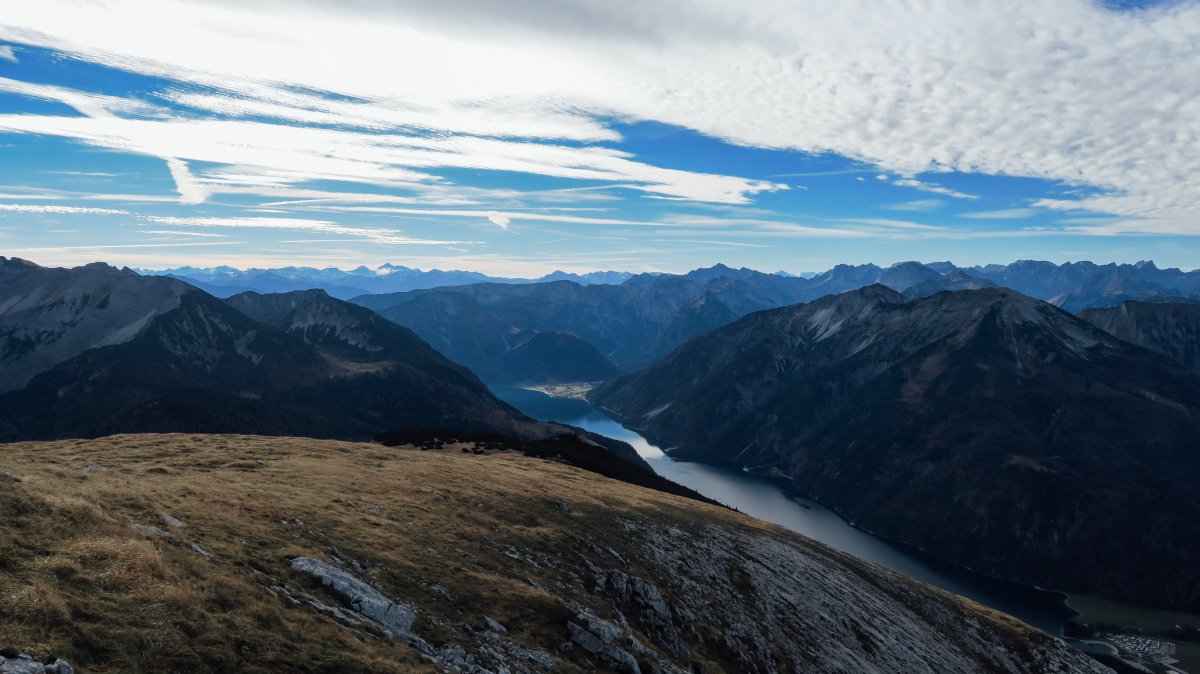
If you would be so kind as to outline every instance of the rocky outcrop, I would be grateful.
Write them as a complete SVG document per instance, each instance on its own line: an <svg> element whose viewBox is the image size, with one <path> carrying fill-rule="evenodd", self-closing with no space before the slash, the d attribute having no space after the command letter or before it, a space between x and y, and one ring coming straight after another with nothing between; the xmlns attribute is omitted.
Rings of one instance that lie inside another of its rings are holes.
<svg viewBox="0 0 1200 674"><path fill-rule="evenodd" d="M605 665L625 674L641 674L641 670L636 658L622 646L623 642L633 643L631 638L621 629L588 613L580 613L575 619L567 623L571 641L598 659Z"/></svg>
<svg viewBox="0 0 1200 674"><path fill-rule="evenodd" d="M393 636L404 637L412 636L412 625L416 618L416 611L410 606L397 603L385 597L371 586L347 572L329 564L309 557L297 557L290 562L293 569L306 573L316 578L334 595L352 610L369 620L383 631Z"/></svg>
<svg viewBox="0 0 1200 674"><path fill-rule="evenodd" d="M0 654L0 674L74 674L75 670L70 664L63 660L53 659L48 663L39 662L29 655L24 653L20 653L9 657Z"/></svg>
<svg viewBox="0 0 1200 674"><path fill-rule="evenodd" d="M649 636L676 656L687 656L688 648L677 632L670 609L662 597L656 585L646 580L615 570L598 573L594 592L605 594L616 600L627 617L632 616Z"/></svg>

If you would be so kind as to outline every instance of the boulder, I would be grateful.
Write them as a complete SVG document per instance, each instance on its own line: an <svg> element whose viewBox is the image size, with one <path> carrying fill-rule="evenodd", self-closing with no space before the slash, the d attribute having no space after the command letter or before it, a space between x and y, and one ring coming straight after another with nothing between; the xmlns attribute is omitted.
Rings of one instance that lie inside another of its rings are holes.
<svg viewBox="0 0 1200 674"><path fill-rule="evenodd" d="M408 637L412 636L412 626L416 618L416 612L411 606L396 603L383 595L365 582L345 571L329 564L309 557L297 557L290 562L293 569L306 573L320 580L327 589L347 606L368 619L385 632L394 636Z"/></svg>
<svg viewBox="0 0 1200 674"><path fill-rule="evenodd" d="M56 659L49 663L43 663L36 660L26 653L21 653L13 657L6 657L0 654L0 674L74 674L74 668L64 660Z"/></svg>

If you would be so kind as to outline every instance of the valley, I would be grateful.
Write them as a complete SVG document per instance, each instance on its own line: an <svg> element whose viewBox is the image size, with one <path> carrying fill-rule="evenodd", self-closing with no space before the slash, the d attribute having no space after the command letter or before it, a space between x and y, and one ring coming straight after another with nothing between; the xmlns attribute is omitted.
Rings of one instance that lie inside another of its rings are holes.
<svg viewBox="0 0 1200 674"><path fill-rule="evenodd" d="M909 1L670 0L666 2L392 0L3 0L0 4L0 674L1200 674L1200 0Z"/></svg>
<svg viewBox="0 0 1200 674"><path fill-rule="evenodd" d="M783 481L749 473L736 468L673 459L653 443L582 400L551 397L538 392L515 388L495 388L494 393L533 418L572 425L626 442L633 446L658 474L738 511L779 525L836 549L885 567L1013 616L1050 634L1061 635L1064 626L1076 613L1065 605L1064 595L988 578L905 546L890 542L856 528L828 507L797 494Z"/></svg>
<svg viewBox="0 0 1200 674"><path fill-rule="evenodd" d="M1200 431L1200 385L1186 341L1195 326L1194 304L1177 299L1088 309L1079 315L955 270L905 263L887 269L842 267L805 279L718 266L681 275L640 275L616 284L568 282L477 284L339 300L320 288L267 294L249 290L221 299L181 281L98 264L66 271L0 257L0 370L13 384L0 394L0 437L11 441L58 440L51 453L149 448L161 453L180 431L197 453L213 445L248 457L273 435L284 447L375 438L371 462L397 450L435 457L512 457L584 472L576 479L590 495L604 479L711 507L719 504L784 528L810 542L989 608L1052 635L1088 637L1078 647L1122 649L1147 662L1178 647L1180 666L1191 666L1187 626L1173 631L1147 626L1195 603L1195 570L1185 564L1197 542L1188 486L1196 480L1197 458L1186 446ZM445 670L483 673L495 650L383 624L334 591L335 604L281 586L289 599L312 606L361 638L379 628ZM666 614L658 611L660 653L629 635L632 650L587 650L600 668L672 672L680 657L728 672L730 656L690 650L659 630ZM357 586L362 572L335 551L331 562L307 553L296 558L307 573L354 575L330 587ZM1120 611L1089 600L1078 618L1058 590L1159 608ZM516 642L506 649L545 664L567 652ZM758 653L747 641L733 649L741 664L807 656ZM575 621L568 632L589 644L609 623ZM136 532L169 540L176 534L156 524L134 522ZM257 472L259 464L232 458L211 470ZM83 469L89 475L130 469L96 459ZM22 489L26 474L5 464L4 472ZM5 460L28 445L3 444ZM1137 628L1173 641L1145 640ZM1092 616L1132 616L1120 624Z"/></svg>

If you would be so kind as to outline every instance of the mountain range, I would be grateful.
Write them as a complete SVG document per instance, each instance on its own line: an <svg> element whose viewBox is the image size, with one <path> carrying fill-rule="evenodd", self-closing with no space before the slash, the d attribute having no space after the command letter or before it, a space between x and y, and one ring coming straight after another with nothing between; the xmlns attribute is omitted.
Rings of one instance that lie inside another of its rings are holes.
<svg viewBox="0 0 1200 674"><path fill-rule="evenodd" d="M1056 307L1007 289L986 288L911 299L883 286L875 285L803 304L757 313L691 340L645 370L616 379L593 390L588 397L660 443L676 458L729 464L790 479L798 490L832 505L859 526L992 575L1072 592L1094 592L1134 603L1200 609L1200 515L1195 486L1200 483L1200 380L1166 357L1121 340Z"/></svg>
<svg viewBox="0 0 1200 674"><path fill-rule="evenodd" d="M226 266L206 268L182 267L159 270L136 270L143 274L168 276L190 283L217 297L227 297L243 292L275 293L311 289L323 289L333 297L344 299L371 293L384 293L485 282L496 283L530 283L567 280L586 285L596 283L619 284L633 275L626 272L600 271L582 274L556 271L538 278L511 278L490 276L477 272L457 270L424 270L386 263L373 269L365 266L346 271L331 267L322 269L307 267L256 268L241 270Z"/></svg>
<svg viewBox="0 0 1200 674"><path fill-rule="evenodd" d="M1086 308L1114 306L1124 301L1171 298L1200 298L1200 271L1185 272L1175 268L1161 269L1149 261L1127 264L1097 264L1089 261L1058 264L1044 261L1022 260L1007 264L957 266L950 262L901 262L886 268L872 264L838 265L821 273L809 272L794 275L784 271L764 275L808 281L791 287L807 287L803 300L879 283L914 297L944 290L994 286L1007 287L1075 312ZM480 283L520 284L570 281L584 285L619 285L636 277L679 276L671 274L634 274L629 272L603 271L580 274L558 271L536 278L505 278L467 271L422 270L387 263L373 269L362 266L348 271L332 268L289 267L241 270L226 266L207 268L183 267L160 270L138 270L145 275L172 275L222 298L249 290L266 293L319 288L338 298L347 299L366 294L378 294ZM695 270L685 276L704 283L717 276L734 277L760 273L745 269L735 270L719 264L711 268Z"/></svg>
<svg viewBox="0 0 1200 674"><path fill-rule="evenodd" d="M410 331L359 306L338 300L319 290L274 294L244 293L223 301L180 281L97 264L71 269L47 269L22 260L0 257L0 440L101 436L121 432L225 432L369 439L381 431L409 427L444 427L539 438L574 432L566 426L538 423L497 399L471 371L447 359ZM595 436L593 442L648 470L629 446Z"/></svg>
<svg viewBox="0 0 1200 674"><path fill-rule="evenodd" d="M533 384L607 381L590 398L669 447L674 457L735 465L789 478L799 490L828 502L861 526L990 574L1044 586L1099 593L1143 604L1196 608L1200 581L1185 561L1200 554L1200 508L1190 493L1200 474L1193 440L1200 431L1200 386L1195 371L1196 306L1187 300L1187 273L1141 265L1016 265L962 269L948 263L842 266L812 276L787 276L719 265L681 275L642 274L614 283L485 283L357 297L351 304L318 289L280 293L241 292L223 300L180 280L97 264L54 270L16 259L0 258L0 440L94 437L117 432L218 432L365 439L384 431L419 428L500 434L525 442L571 436L570 453L592 448L649 471L630 446L564 426L536 422L494 397L483 382ZM1107 305L1136 286L1155 299L1072 313L996 284L1017 284L1068 305L1091 292L1092 302ZM1097 279L1133 276L1146 283L1102 283ZM1170 287L1144 280L1175 278Z"/></svg>

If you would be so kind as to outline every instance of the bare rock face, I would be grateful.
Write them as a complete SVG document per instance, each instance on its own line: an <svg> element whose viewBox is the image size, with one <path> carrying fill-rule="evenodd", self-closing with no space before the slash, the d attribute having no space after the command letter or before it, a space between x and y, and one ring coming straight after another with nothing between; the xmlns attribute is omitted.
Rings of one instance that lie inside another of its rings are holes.
<svg viewBox="0 0 1200 674"><path fill-rule="evenodd" d="M689 650L677 632L670 609L662 597L657 587L652 582L615 570L600 573L596 580L596 592L610 595L633 612L652 638L677 656L685 656Z"/></svg>
<svg viewBox="0 0 1200 674"><path fill-rule="evenodd" d="M416 618L416 612L411 606L395 603L366 583L347 572L329 564L309 557L296 557L291 564L292 568L318 578L324 586L353 610L367 618L384 631L395 636L412 636L412 624Z"/></svg>
<svg viewBox="0 0 1200 674"><path fill-rule="evenodd" d="M641 674L641 669L636 659L629 651L622 647L622 642L628 640L628 636L619 628L588 613L580 613L575 620L567 623L572 642L598 658L602 662L620 672L628 674Z"/></svg>

